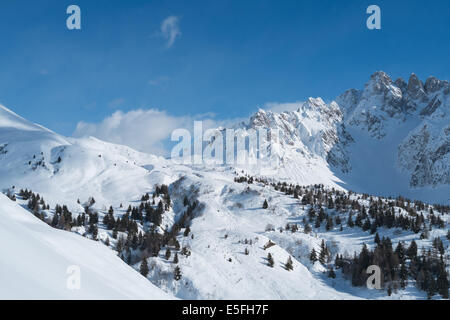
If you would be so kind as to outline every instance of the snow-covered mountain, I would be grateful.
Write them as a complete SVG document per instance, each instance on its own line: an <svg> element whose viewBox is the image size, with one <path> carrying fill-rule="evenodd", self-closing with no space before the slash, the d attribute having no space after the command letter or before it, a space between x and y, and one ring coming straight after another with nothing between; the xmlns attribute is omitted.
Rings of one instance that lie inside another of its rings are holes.
<svg viewBox="0 0 450 320"><path fill-rule="evenodd" d="M399 79L393 83L385 73L377 72L363 90L350 90L329 104L318 98L310 98L295 111L278 113L260 110L245 123L235 125L238 135L247 136L251 129L276 129L280 133L275 145L270 148L270 158L277 158L279 165L269 176L245 166L193 166L176 164L172 161L92 138L77 139L63 136L28 121L0 105L0 186L16 203L0 195L0 239L9 246L0 248L0 262L8 268L9 287L0 286L0 295L9 298L164 298L168 296L186 299L414 299L426 297L424 275L417 273L400 291L398 278L387 276L385 290L369 290L363 287L353 287L352 282L358 282L349 270L354 252L359 254L364 243L371 250L380 250L374 235L390 238L383 243L389 255L391 245L409 247L413 239L418 247L433 250L433 263L437 263L437 247L445 257L449 254L449 207L410 201L403 198L389 199L378 196L399 194L422 200L444 204L448 203L449 186L448 177L448 83L431 79L423 85L413 76L407 85ZM66 264L81 265L92 282L79 293L68 292L65 286ZM393 259L396 271L400 269L399 261L414 272L421 268L404 256ZM34 278L22 283L27 290L9 290L15 278ZM333 262L338 255L345 257L339 266L343 272L327 277L338 264ZM135 271L141 271L148 264L148 282ZM36 272L43 272L46 283L34 279ZM39 198L19 190L28 189L40 194ZM320 262L310 258L314 249L320 257ZM53 226L67 231L54 230L35 217ZM33 265L24 264L24 259L33 259ZM441 250L435 239L443 242ZM68 205L63 211L58 205Z"/></svg>
<svg viewBox="0 0 450 320"><path fill-rule="evenodd" d="M39 191L44 198L48 198L50 204L65 203L71 207L81 207L76 203L77 199L84 201L95 194L98 203L108 204L116 204L115 199L137 197L144 190L152 188L154 184L149 173L154 167L167 166L169 162L162 158L138 152L128 147L105 142L92 137L79 139L64 137L47 129L26 120L4 107L0 105L0 166L1 188L9 188L13 186L32 188ZM159 170L152 170L152 175L158 175ZM164 175L157 180L164 184Z"/></svg>
<svg viewBox="0 0 450 320"><path fill-rule="evenodd" d="M113 252L103 245L89 240L72 233L54 229L47 225L2 194L0 194L0 240L3 244L0 248L0 263L2 271L0 275L0 299L171 299L168 295L148 281L121 261ZM79 269L79 281L75 280L71 287L71 276ZM79 290L74 288L79 284Z"/></svg>
<svg viewBox="0 0 450 320"><path fill-rule="evenodd" d="M363 90L350 89L327 105L321 98L310 98L296 110L282 113L260 110L252 116L248 122L237 126L238 130L245 132L251 129L268 128L278 131L280 136L279 147L275 154L279 159L276 178L300 184L322 183L362 192L391 196L403 195L429 202L449 203L450 185L450 115L450 83L431 77L423 84L413 73L407 84L402 78L393 82L385 72L375 72Z"/></svg>
<svg viewBox="0 0 450 320"><path fill-rule="evenodd" d="M360 132L368 135L374 140L378 140L387 144L393 144L395 148L395 162L385 164L386 168L395 166L397 170L406 174L410 188L432 187L437 188L450 185L450 82L438 80L434 77L429 77L424 84L415 74L411 75L407 84L402 78L392 81L388 75L383 72L377 72L371 76L370 80L362 91L350 90L336 100L348 116L345 120L346 124L354 129L354 135L357 136ZM448 198L441 200L447 202ZM371 147L370 143L367 147Z"/></svg>

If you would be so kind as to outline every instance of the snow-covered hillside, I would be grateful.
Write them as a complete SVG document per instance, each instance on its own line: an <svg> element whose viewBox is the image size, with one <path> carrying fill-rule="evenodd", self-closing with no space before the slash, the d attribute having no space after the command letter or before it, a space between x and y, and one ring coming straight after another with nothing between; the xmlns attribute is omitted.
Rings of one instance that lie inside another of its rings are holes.
<svg viewBox="0 0 450 320"><path fill-rule="evenodd" d="M0 194L0 240L3 244L0 248L0 264L1 268L0 279L0 299L169 299L171 297L163 292L121 261L113 252L103 245L84 238L76 234L54 229L44 223L2 194ZM76 266L80 271L80 289L73 289L70 284L72 271L71 266Z"/></svg>
<svg viewBox="0 0 450 320"><path fill-rule="evenodd" d="M8 298L158 298L173 297L185 299L405 299L440 298L447 274L449 250L449 207L404 199L380 197L400 195L439 204L448 204L449 187L448 176L448 83L430 79L424 86L413 76L408 85L399 80L393 82L383 73L375 73L363 91L351 90L328 105L321 98L309 99L295 111L279 113L260 110L245 123L235 125L237 135L246 136L253 129L279 129L279 139L269 155L278 159L279 165L267 175L250 167L235 165L179 165L167 159L135 151L128 147L105 142L92 137L79 139L64 137L20 117L5 107L0 106L0 186L15 202L0 196L0 237L7 246L1 248L0 262L11 271L0 276L8 286L0 294ZM367 260L383 263L386 287L382 290L369 290L361 285L365 281ZM66 267L73 264L82 268L82 291L66 290ZM14 285L20 277L20 283L27 288L20 290ZM404 253L404 248L414 247L413 241L418 248ZM312 259L314 250L321 259ZM36 279L35 273L46 275ZM146 274L148 281L137 273Z"/></svg>
<svg viewBox="0 0 450 320"><path fill-rule="evenodd" d="M38 125L33 124L17 115L5 107L0 106L0 187L3 189L15 186L39 190L40 194L53 206L57 203L64 203L72 208L80 208L76 200L85 201L95 193L97 202L105 204L119 204L120 199L128 199L137 197L142 191L153 187L152 175L157 175L160 182L164 183L164 173L160 178L157 168L167 166L169 162L162 158L138 152L128 147L105 142L92 137L80 139L64 137Z"/></svg>

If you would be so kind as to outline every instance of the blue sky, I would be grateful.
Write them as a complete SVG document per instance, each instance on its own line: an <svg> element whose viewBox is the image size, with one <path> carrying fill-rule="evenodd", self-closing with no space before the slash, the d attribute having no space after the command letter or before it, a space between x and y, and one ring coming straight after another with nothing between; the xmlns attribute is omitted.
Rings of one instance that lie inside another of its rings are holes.
<svg viewBox="0 0 450 320"><path fill-rule="evenodd" d="M431 74L450 81L450 2L446 0L382 1L258 1L254 0L238 1L150 1L80 0L29 1L18 0L0 2L0 102L26 118L66 135L72 135L79 121L99 123L119 109L125 113L137 109L159 109L174 117L213 113L220 119L247 116L268 102L287 102L300 101L310 96L321 96L328 101L352 86L360 89L374 71L384 70L394 78L407 77L413 71L423 79ZM69 31L66 27L66 8L71 4L79 4L82 14L82 31ZM161 23L170 16L175 17L180 33L169 48L161 32ZM382 30L366 29L366 9L371 3L381 6Z"/></svg>

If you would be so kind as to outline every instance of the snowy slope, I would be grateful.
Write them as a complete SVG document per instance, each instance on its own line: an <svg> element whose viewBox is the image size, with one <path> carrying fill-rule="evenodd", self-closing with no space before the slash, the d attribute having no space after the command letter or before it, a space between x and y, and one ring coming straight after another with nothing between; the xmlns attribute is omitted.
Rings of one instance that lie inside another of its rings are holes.
<svg viewBox="0 0 450 320"><path fill-rule="evenodd" d="M172 197L181 197L186 194L193 196L202 204L201 214L194 219L191 227L194 238L179 236L181 245L189 247L191 252L189 257L179 255L183 278L178 284L169 277L161 276L166 273L170 274L170 263L158 258L151 258L156 265L150 279L166 290L174 293L177 297L186 299L359 299L356 296L336 290L312 274L303 264L296 260L297 256L293 255L294 271L285 271L284 264L291 254L282 247L276 245L264 251L263 246L271 239L263 232L267 223L283 223L290 213L284 212L267 213L260 208L264 197L262 187L247 193L246 186L234 183L231 174L212 172L184 177L172 185ZM276 262L274 268L268 268L266 258L269 251L275 258ZM244 239L252 240L252 244L244 245ZM244 254L245 247L249 250L249 255Z"/></svg>
<svg viewBox="0 0 450 320"><path fill-rule="evenodd" d="M130 148L101 141L92 137L80 139L66 138L37 125L33 124L0 105L0 188L5 189L14 186L21 188L30 188L38 191L48 201L52 207L57 203L65 203L71 208L81 208L76 202L78 198L82 203L95 194L98 205L119 204L121 199L128 199L136 197L146 190L153 188L154 183L148 170L153 168L153 175L158 175L157 168L168 164L165 159L151 155L138 152Z"/></svg>
<svg viewBox="0 0 450 320"><path fill-rule="evenodd" d="M326 231L324 226L308 234L301 230L294 233L284 229L287 224L301 225L303 218L307 218L308 206L302 206L297 199L286 195L260 183L235 183L231 172L217 170L211 171L196 171L174 182L171 186L171 198L175 199L174 210L179 213L185 210L180 200L187 196L191 201L198 200L200 204L197 213L190 226L191 232L188 236L179 235L178 239L182 247L189 248L190 256L178 255L183 277L180 281L174 281L172 275L174 264L164 257L165 247L158 257L149 258L152 269L148 277L157 286L181 299L424 299L426 295L411 284L405 291L401 290L388 297L385 291L370 290L352 287L349 281L339 274L335 280L326 277L326 268L318 263L312 265L308 256L313 248L319 252L321 239L325 240L333 255L338 254L350 255L360 251L363 244L374 247L374 235L357 228L350 228L344 224L344 230L340 232L338 227L334 227L332 231ZM380 237L389 236L396 245L400 241L410 241L414 239L420 247L430 247L432 237L445 238L446 229L433 229L429 239L420 240L419 235L412 232L379 228ZM275 262L274 268L270 268L267 263L267 253L273 254ZM289 271L285 269L285 263L290 256L293 262L293 270ZM266 198L269 203L269 209L263 209L261 205ZM275 245L267 249L263 249L270 239ZM354 199L358 199L362 195L353 195ZM133 265L138 270L140 262ZM272 226L273 230L268 230L266 226ZM367 207L369 201L363 201ZM448 214L444 218L448 222ZM448 252L448 240L446 246Z"/></svg>
<svg viewBox="0 0 450 320"><path fill-rule="evenodd" d="M0 240L3 244L0 248L0 265L2 271L0 275L0 299L169 299L170 297L129 267L110 250L101 244L86 239L76 234L58 230L51 228L5 196L0 193ZM68 274L66 273L68 266L79 266L81 273L80 290L71 290L67 288Z"/></svg>

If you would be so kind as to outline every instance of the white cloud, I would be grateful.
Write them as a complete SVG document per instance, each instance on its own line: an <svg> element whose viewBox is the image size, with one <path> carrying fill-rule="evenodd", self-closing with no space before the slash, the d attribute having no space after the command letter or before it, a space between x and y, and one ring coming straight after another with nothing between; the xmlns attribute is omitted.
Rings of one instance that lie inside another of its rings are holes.
<svg viewBox="0 0 450 320"><path fill-rule="evenodd" d="M174 43L177 38L181 36L181 32L179 28L179 18L175 16L168 16L162 23L160 29L160 35L167 40L167 45L166 43L167 48L170 48Z"/></svg>
<svg viewBox="0 0 450 320"><path fill-rule="evenodd" d="M139 109L127 112L117 111L112 114L99 123L95 123L79 122L74 133L74 137L93 136L106 141L126 145L140 151L162 155L166 155L167 153L165 142L170 137L171 133L174 129L188 125L188 118L170 116L165 112L154 109L146 110Z"/></svg>
<svg viewBox="0 0 450 320"><path fill-rule="evenodd" d="M286 111L295 111L299 109L303 104L305 102L301 101L290 103L286 103L270 102L265 104L263 109L269 110L280 113Z"/></svg>
<svg viewBox="0 0 450 320"><path fill-rule="evenodd" d="M73 136L78 137L93 136L99 139L110 142L129 146L137 150L148 153L166 156L170 154L170 149L175 144L170 141L171 135L175 129L182 128L192 131L195 120L203 120L203 130L210 128L215 128L220 126L228 127L238 120L213 120L214 114L209 113L193 116L172 116L163 111L152 109L145 110L141 109L137 109L125 113L121 111L117 111L100 122L96 123L79 122Z"/></svg>

